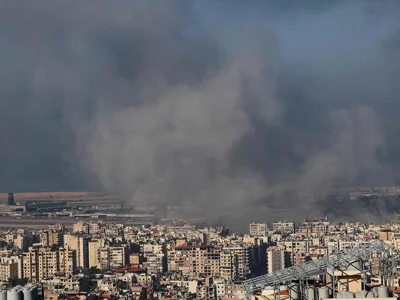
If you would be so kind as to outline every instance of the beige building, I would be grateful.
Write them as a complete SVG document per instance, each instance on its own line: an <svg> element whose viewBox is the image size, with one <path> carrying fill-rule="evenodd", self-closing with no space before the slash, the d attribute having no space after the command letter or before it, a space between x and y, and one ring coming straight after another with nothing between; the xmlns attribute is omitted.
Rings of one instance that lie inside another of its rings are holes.
<svg viewBox="0 0 400 300"><path fill-rule="evenodd" d="M147 254L154 254L163 253L164 246L161 244L145 244L141 247L143 247L143 252L144 256L145 258Z"/></svg>
<svg viewBox="0 0 400 300"><path fill-rule="evenodd" d="M109 247L110 259L110 268L115 268L122 267L126 265L127 265L129 255L127 247L120 245L122 246L113 246Z"/></svg>
<svg viewBox="0 0 400 300"><path fill-rule="evenodd" d="M144 268L146 269L148 274L160 274L166 271L165 256L163 253L158 253L156 254L148 254L144 263L143 264Z"/></svg>
<svg viewBox="0 0 400 300"><path fill-rule="evenodd" d="M92 267L99 267L99 249L104 246L104 241L102 240L94 240L88 242L89 262L89 268Z"/></svg>
<svg viewBox="0 0 400 300"><path fill-rule="evenodd" d="M140 262L140 254L138 253L132 253L131 255L130 253L129 259L129 263L132 265L138 265Z"/></svg>
<svg viewBox="0 0 400 300"><path fill-rule="evenodd" d="M59 271L58 251L52 251L51 248L36 248L30 247L28 252L23 253L23 269L24 277L33 282L40 282L44 278L52 276Z"/></svg>
<svg viewBox="0 0 400 300"><path fill-rule="evenodd" d="M19 265L17 261L9 260L8 261L2 262L0 264L0 281L5 282L9 281L9 279L18 278L19 276Z"/></svg>
<svg viewBox="0 0 400 300"><path fill-rule="evenodd" d="M285 222L274 222L273 225L273 230L274 232L289 233L294 233L295 231L295 225L293 222L289 222L283 221Z"/></svg>
<svg viewBox="0 0 400 300"><path fill-rule="evenodd" d="M193 275L214 276L220 276L220 269L219 262L221 249L213 246L197 245L191 246L185 246L175 247L175 249L168 251L167 259L169 271L181 271L183 275Z"/></svg>
<svg viewBox="0 0 400 300"><path fill-rule="evenodd" d="M91 222L89 223L88 224L88 230L90 234L96 234L100 233L101 229L101 223L95 222Z"/></svg>
<svg viewBox="0 0 400 300"><path fill-rule="evenodd" d="M95 234L99 233L101 232L102 222L87 222L82 221L75 223L73 226L73 232L76 233Z"/></svg>
<svg viewBox="0 0 400 300"><path fill-rule="evenodd" d="M22 257L18 256L4 256L0 257L0 263L3 264L16 263L17 265L17 277L19 278L23 278L23 272ZM8 255L7 253L6 255Z"/></svg>
<svg viewBox="0 0 400 300"><path fill-rule="evenodd" d="M76 260L76 250L69 250L62 248L60 249L59 250L59 272L66 274L71 275L75 273L77 267Z"/></svg>
<svg viewBox="0 0 400 300"><path fill-rule="evenodd" d="M63 238L64 234L62 232L58 232L46 231L41 233L41 243L43 247L50 247L54 245L58 245L62 246L64 243Z"/></svg>
<svg viewBox="0 0 400 300"><path fill-rule="evenodd" d="M310 234L319 235L325 235L329 230L329 222L326 218L324 219L318 220L314 220L306 219L301 223L298 229L298 233L305 235L312 235Z"/></svg>
<svg viewBox="0 0 400 300"><path fill-rule="evenodd" d="M231 246L225 247L222 249L226 252L227 252L231 253L237 256L238 268L238 273L237 275L239 280L242 280L250 278L254 261L254 250L253 246L245 245L233 245Z"/></svg>
<svg viewBox="0 0 400 300"><path fill-rule="evenodd" d="M98 264L97 267L98 268L101 270L109 270L110 268L110 249L107 247L101 247L103 248L99 248Z"/></svg>
<svg viewBox="0 0 400 300"><path fill-rule="evenodd" d="M220 253L220 276L228 281L234 281L238 279L238 258L236 254L232 253L229 251L224 251Z"/></svg>
<svg viewBox="0 0 400 300"><path fill-rule="evenodd" d="M28 247L30 242L30 239L26 236L20 235L18 234L14 240L14 247L18 248L19 249L25 249L25 251Z"/></svg>
<svg viewBox="0 0 400 300"><path fill-rule="evenodd" d="M389 230L383 230L379 232L379 239L383 241L392 241L393 239L394 232Z"/></svg>
<svg viewBox="0 0 400 300"><path fill-rule="evenodd" d="M69 234L65 234L64 237L64 248L70 250L74 250L76 251L77 261L77 267L80 268L88 268L89 266L89 260L88 245L89 241L88 238L82 236Z"/></svg>
<svg viewBox="0 0 400 300"><path fill-rule="evenodd" d="M73 225L73 232L76 233L84 233L88 234L89 232L89 225L85 222L81 221L74 224Z"/></svg>
<svg viewBox="0 0 400 300"><path fill-rule="evenodd" d="M266 223L259 223L251 222L249 226L249 230L250 236L260 237L264 237L268 235L268 228Z"/></svg>
<svg viewBox="0 0 400 300"><path fill-rule="evenodd" d="M27 277L29 281L35 282L39 282L48 277L54 276L56 273L73 274L76 270L76 250L59 249L58 251L54 251L49 247L40 247L38 248L30 247L28 251L23 254L23 277Z"/></svg>

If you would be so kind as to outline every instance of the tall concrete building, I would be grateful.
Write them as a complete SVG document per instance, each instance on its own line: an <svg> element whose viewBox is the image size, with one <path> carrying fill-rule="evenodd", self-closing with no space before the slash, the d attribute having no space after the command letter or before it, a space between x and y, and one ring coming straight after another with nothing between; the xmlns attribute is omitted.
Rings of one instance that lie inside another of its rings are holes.
<svg viewBox="0 0 400 300"><path fill-rule="evenodd" d="M285 233L287 234L296 232L295 231L295 223L293 222L289 222L286 221L282 222L274 222L273 225L273 231L276 232Z"/></svg>
<svg viewBox="0 0 400 300"><path fill-rule="evenodd" d="M329 222L327 218L323 219L305 219L300 225L298 229L298 232L305 235L315 234L318 235L325 235L329 230Z"/></svg>
<svg viewBox="0 0 400 300"><path fill-rule="evenodd" d="M166 263L166 258L164 254L165 253L158 253L156 254L149 254L147 255L144 263L143 264L144 268L146 268L148 274L153 274L158 275L156 274L161 274L167 270Z"/></svg>
<svg viewBox="0 0 400 300"><path fill-rule="evenodd" d="M88 242L89 260L89 268L94 267L99 267L99 249L103 247L104 245L104 241L102 240L94 240Z"/></svg>
<svg viewBox="0 0 400 300"><path fill-rule="evenodd" d="M183 275L192 275L203 274L203 276L220 276L220 255L221 249L213 246L205 245L195 245L191 246L180 246L168 251L167 259L168 261L168 271L181 271Z"/></svg>
<svg viewBox="0 0 400 300"><path fill-rule="evenodd" d="M110 259L110 268L117 268L122 267L128 264L129 258L129 254L128 247L121 245L114 245L116 246L111 246L109 247Z"/></svg>
<svg viewBox="0 0 400 300"><path fill-rule="evenodd" d="M28 251L23 254L23 269L24 277L28 278L29 281L36 282L41 282L44 278L52 276L59 271L58 251L52 251L51 248L46 247L36 248L30 247Z"/></svg>
<svg viewBox="0 0 400 300"><path fill-rule="evenodd" d="M237 276L239 280L244 280L250 278L251 276L254 265L254 251L253 246L247 245L231 245L233 246L228 246L223 248L224 252L227 252L236 255L237 259Z"/></svg>
<svg viewBox="0 0 400 300"><path fill-rule="evenodd" d="M53 251L50 247L30 247L28 251L23 254L23 277L27 277L29 281L34 282L39 282L48 277L54 276L54 274L59 273L69 274L72 275L76 270L76 251L74 250L61 249Z"/></svg>
<svg viewBox="0 0 400 300"><path fill-rule="evenodd" d="M76 271L77 267L76 258L76 250L69 250L62 248L60 249L59 250L59 272L64 274L67 275L73 275Z"/></svg>
<svg viewBox="0 0 400 300"><path fill-rule="evenodd" d="M252 222L249 226L249 230L250 236L255 237L263 237L267 236L268 232L268 227L266 223L259 223Z"/></svg>
<svg viewBox="0 0 400 300"><path fill-rule="evenodd" d="M78 235L66 234L64 236L64 248L70 250L74 250L76 251L77 261L77 267L80 268L88 268L89 266L89 258L88 245L89 241L87 237L82 236Z"/></svg>
<svg viewBox="0 0 400 300"><path fill-rule="evenodd" d="M45 231L40 234L41 243L43 247L50 247L54 245L60 246L60 247L64 246L64 234L61 232Z"/></svg>
<svg viewBox="0 0 400 300"><path fill-rule="evenodd" d="M8 193L8 205L15 205L14 194L15 193Z"/></svg>
<svg viewBox="0 0 400 300"><path fill-rule="evenodd" d="M220 276L223 278L228 281L234 281L238 280L238 259L237 255L229 251L222 251L220 255Z"/></svg>
<svg viewBox="0 0 400 300"><path fill-rule="evenodd" d="M129 261L129 250L127 246L123 245L117 245L106 247L103 240L98 240L94 241L90 241L88 244L89 250L89 267L96 267L102 270L107 270L115 268L123 267L127 265Z"/></svg>
<svg viewBox="0 0 400 300"><path fill-rule="evenodd" d="M270 246L267 250L267 271L268 273L272 273L281 270L285 268L285 251L282 249L278 247L274 246Z"/></svg>
<svg viewBox="0 0 400 300"><path fill-rule="evenodd" d="M107 247L101 247L103 248L99 248L98 265L97 267L101 270L109 270L110 268L110 249Z"/></svg>
<svg viewBox="0 0 400 300"><path fill-rule="evenodd" d="M5 260L0 263L0 281L3 282L8 282L10 278L11 279L18 278L19 276L19 265L18 261L11 259L7 260Z"/></svg>

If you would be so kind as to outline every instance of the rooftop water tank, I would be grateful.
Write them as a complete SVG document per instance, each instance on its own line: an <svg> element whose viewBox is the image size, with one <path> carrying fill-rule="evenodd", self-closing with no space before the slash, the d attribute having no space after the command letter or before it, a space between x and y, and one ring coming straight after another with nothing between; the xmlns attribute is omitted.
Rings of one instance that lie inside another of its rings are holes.
<svg viewBox="0 0 400 300"><path fill-rule="evenodd" d="M298 300L300 297L300 289L298 284L292 284L289 286L290 288L289 292L290 296L290 300Z"/></svg>
<svg viewBox="0 0 400 300"><path fill-rule="evenodd" d="M7 291L7 300L22 300L22 290L21 292L22 287L18 286L17 286L12 289Z"/></svg>
<svg viewBox="0 0 400 300"><path fill-rule="evenodd" d="M307 300L315 300L315 288L313 287L308 287L307 290Z"/></svg>
<svg viewBox="0 0 400 300"><path fill-rule="evenodd" d="M23 291L24 300L33 300L35 299L34 294L34 288L30 287L26 287L28 288L24 288Z"/></svg>
<svg viewBox="0 0 400 300"><path fill-rule="evenodd" d="M337 298L346 299L350 298L354 298L354 294L350 292L346 291L342 291L338 293L337 294Z"/></svg>
<svg viewBox="0 0 400 300"><path fill-rule="evenodd" d="M384 286L379 286L377 290L378 292L378 298L385 298L389 297L389 294L388 287Z"/></svg>
<svg viewBox="0 0 400 300"><path fill-rule="evenodd" d="M347 267L347 271L357 271L362 270L362 265L360 260L358 260L351 262Z"/></svg>
<svg viewBox="0 0 400 300"><path fill-rule="evenodd" d="M1 290L0 291L0 300L7 300L7 290L3 289Z"/></svg>
<svg viewBox="0 0 400 300"><path fill-rule="evenodd" d="M327 286L323 286L323 287L318 288L318 300L330 298L329 292L329 288Z"/></svg>
<svg viewBox="0 0 400 300"><path fill-rule="evenodd" d="M355 293L355 298L366 298L366 297L368 293L367 291L363 290Z"/></svg>

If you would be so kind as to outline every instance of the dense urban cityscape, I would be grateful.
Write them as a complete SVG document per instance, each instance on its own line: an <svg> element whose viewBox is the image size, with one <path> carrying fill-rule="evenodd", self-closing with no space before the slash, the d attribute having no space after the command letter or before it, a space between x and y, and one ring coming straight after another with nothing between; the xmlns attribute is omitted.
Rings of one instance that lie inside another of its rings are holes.
<svg viewBox="0 0 400 300"><path fill-rule="evenodd" d="M400 300L400 0L31 0L0 0L0 300L164 300L349 300L353 299Z"/></svg>
<svg viewBox="0 0 400 300"><path fill-rule="evenodd" d="M214 227L194 225L189 221L158 217L153 214L115 213L122 209L116 197L94 193L31 193L19 194L9 193L0 213L6 218L24 219L23 227L14 222L16 228L7 227L0 231L0 281L3 286L0 295L7 295L7 299L272 299L314 300L333 297L346 298L378 297L378 287L387 286L386 295L396 295L400 290L400 260L396 254L400 247L400 224L394 211L390 223L337 222L326 217L321 219L305 219L297 224L290 220L251 222L246 233L236 233L223 226ZM294 272L307 267L312 262L317 266L330 262L336 254L344 262L347 272L337 266L331 270L326 266L315 274L305 272L307 287L301 284L305 279L294 275L282 280L280 272ZM372 197L377 201L384 201L382 190L393 193L397 188L386 187L367 191L359 191L358 198ZM380 257L387 249L395 259L390 260L391 265L384 270L381 262L389 262ZM356 261L350 261L345 255L347 251L359 251L365 255L356 256ZM105 199L104 205L86 205L95 197ZM278 276L279 287L268 284L269 276ZM362 247L369 246L379 247L365 254ZM329 286L326 279L328 275L337 281ZM65 206L66 202L76 202L75 206ZM260 285L260 278L267 281Z"/></svg>

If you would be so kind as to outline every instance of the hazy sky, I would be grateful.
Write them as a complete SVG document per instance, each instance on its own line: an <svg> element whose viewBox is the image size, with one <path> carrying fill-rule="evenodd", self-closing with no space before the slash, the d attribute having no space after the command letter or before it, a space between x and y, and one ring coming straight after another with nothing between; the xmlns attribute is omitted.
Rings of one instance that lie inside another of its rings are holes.
<svg viewBox="0 0 400 300"><path fill-rule="evenodd" d="M396 1L221 1L112 1L66 0L0 1L0 187L3 192L91 189L119 192L129 201L139 202L149 193L164 199L180 199L188 204L200 207L211 205L243 208L269 197L280 197L288 191L300 191L340 185L364 185L399 184L400 151L398 114L400 107L400 3Z"/></svg>

